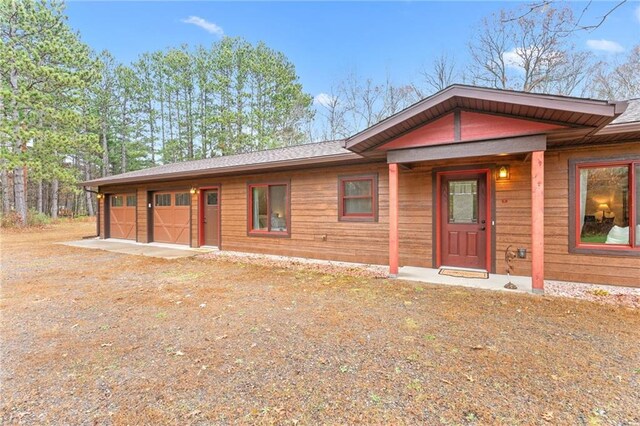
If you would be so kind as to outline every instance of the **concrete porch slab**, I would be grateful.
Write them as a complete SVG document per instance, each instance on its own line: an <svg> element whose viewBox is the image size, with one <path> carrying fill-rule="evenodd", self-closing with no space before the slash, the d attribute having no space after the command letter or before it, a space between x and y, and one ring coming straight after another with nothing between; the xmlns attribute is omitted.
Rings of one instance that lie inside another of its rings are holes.
<svg viewBox="0 0 640 426"><path fill-rule="evenodd" d="M175 259L194 256L200 254L206 253L215 250L210 248L204 249L200 248L196 249L181 245L174 244L154 243L145 244L127 240L113 239L106 239L108 240L94 238L90 239L60 243L60 244L74 247L103 250L117 253L146 256L167 259Z"/></svg>
<svg viewBox="0 0 640 426"><path fill-rule="evenodd" d="M427 283L459 286L492 290L499 290L532 293L532 286L531 277L517 276L511 276L496 274L489 274L489 278L485 279L477 278L464 278L448 276L439 274L439 269L406 266L399 268L399 273L397 279L422 282ZM518 287L516 290L510 290L503 287L510 281Z"/></svg>

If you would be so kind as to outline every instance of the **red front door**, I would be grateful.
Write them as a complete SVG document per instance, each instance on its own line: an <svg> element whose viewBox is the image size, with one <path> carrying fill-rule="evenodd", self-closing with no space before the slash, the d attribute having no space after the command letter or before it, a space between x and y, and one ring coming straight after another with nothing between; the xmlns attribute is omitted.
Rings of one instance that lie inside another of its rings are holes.
<svg viewBox="0 0 640 426"><path fill-rule="evenodd" d="M440 265L480 269L487 269L487 235L488 231L487 198L487 172L461 173L457 172L450 174L442 174L440 181L440 204L439 208L440 236Z"/></svg>

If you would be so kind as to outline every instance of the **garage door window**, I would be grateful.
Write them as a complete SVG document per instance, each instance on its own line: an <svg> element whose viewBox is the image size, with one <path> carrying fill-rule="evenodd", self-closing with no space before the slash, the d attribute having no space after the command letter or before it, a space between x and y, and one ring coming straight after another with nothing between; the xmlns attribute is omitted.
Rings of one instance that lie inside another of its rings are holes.
<svg viewBox="0 0 640 426"><path fill-rule="evenodd" d="M114 207L122 207L123 205L123 196L115 195L113 196L111 196L111 206Z"/></svg>
<svg viewBox="0 0 640 426"><path fill-rule="evenodd" d="M155 197L155 206L160 206L158 207L165 206L171 206L171 194L156 194Z"/></svg>
<svg viewBox="0 0 640 426"><path fill-rule="evenodd" d="M127 207L135 207L136 205L136 196L134 195L129 195L128 197L127 195L126 203Z"/></svg>
<svg viewBox="0 0 640 426"><path fill-rule="evenodd" d="M178 206L189 206L190 204L190 194L188 193L176 193L175 196L175 205Z"/></svg>

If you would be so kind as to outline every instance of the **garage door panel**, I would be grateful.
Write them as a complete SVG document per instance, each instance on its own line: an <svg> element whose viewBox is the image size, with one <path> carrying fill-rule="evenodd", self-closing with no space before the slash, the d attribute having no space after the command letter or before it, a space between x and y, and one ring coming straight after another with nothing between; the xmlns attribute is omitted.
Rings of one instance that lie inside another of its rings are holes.
<svg viewBox="0 0 640 426"><path fill-rule="evenodd" d="M136 240L136 218L135 195L131 194L112 194L109 200L109 238L115 238Z"/></svg>
<svg viewBox="0 0 640 426"><path fill-rule="evenodd" d="M181 191L159 192L154 194L153 200L154 204L153 219L153 240L157 242L184 244L188 245L190 241L190 206L188 203L190 199L190 193L186 190Z"/></svg>

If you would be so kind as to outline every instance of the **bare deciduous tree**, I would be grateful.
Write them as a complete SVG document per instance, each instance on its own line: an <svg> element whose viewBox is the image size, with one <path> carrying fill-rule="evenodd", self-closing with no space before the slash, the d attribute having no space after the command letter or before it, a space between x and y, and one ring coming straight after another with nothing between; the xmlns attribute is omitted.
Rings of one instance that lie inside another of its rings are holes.
<svg viewBox="0 0 640 426"><path fill-rule="evenodd" d="M634 47L627 57L625 62L618 64L614 64L612 69L605 64L601 64L597 71L592 83L591 91L591 95L595 97L607 99L628 99L640 97L640 44Z"/></svg>
<svg viewBox="0 0 640 426"><path fill-rule="evenodd" d="M584 52L576 52L571 39L571 30L576 24L571 8L556 9L551 4L520 15L520 9L512 11L503 11L488 18L483 19L478 36L469 46L472 63L470 68L473 84L505 89L564 94L572 94L578 89L590 71L591 54Z"/></svg>
<svg viewBox="0 0 640 426"><path fill-rule="evenodd" d="M423 82L424 89L420 86L416 86L415 90L419 98L422 98L439 91L449 86L457 81L460 77L457 68L455 58L445 53L442 53L434 59L429 68L427 67L423 68L420 72Z"/></svg>

